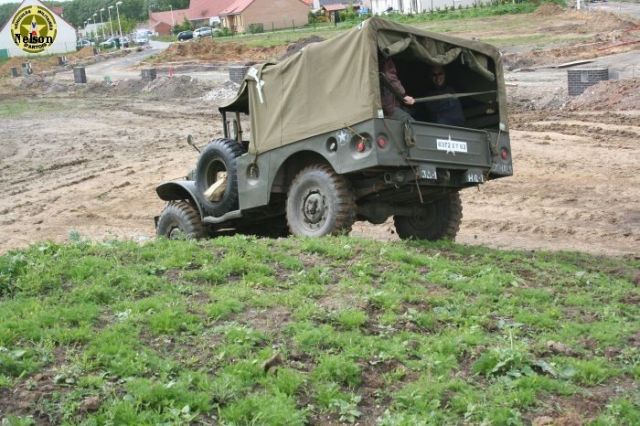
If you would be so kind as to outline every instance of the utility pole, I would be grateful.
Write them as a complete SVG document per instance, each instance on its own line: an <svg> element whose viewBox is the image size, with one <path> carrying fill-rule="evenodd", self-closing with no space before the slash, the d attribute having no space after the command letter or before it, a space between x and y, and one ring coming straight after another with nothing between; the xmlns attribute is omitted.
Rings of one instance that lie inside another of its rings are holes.
<svg viewBox="0 0 640 426"><path fill-rule="evenodd" d="M122 31L120 19L119 13L118 6L122 4L122 1L118 1L117 3L116 1L116 9L118 22L119 32L120 37L122 37Z"/></svg>
<svg viewBox="0 0 640 426"><path fill-rule="evenodd" d="M113 5L109 5L107 9L108 9L109 22L110 26L111 37L115 36L114 35L113 29L112 20L110 12L113 7Z"/></svg>

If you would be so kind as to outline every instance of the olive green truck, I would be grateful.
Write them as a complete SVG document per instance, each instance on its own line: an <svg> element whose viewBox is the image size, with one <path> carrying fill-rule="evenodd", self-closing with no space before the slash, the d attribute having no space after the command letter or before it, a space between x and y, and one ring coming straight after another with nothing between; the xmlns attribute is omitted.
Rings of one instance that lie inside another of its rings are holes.
<svg viewBox="0 0 640 426"><path fill-rule="evenodd" d="M462 217L459 190L513 174L503 71L499 50L488 44L420 30L373 17L352 30L326 41L311 44L281 62L251 66L234 100L219 108L223 123L223 137L214 139L200 152L196 167L185 179L167 182L157 187L157 195L168 204L156 221L157 233L171 238L180 235L197 238L228 232L247 232L263 235L319 236L349 232L354 221L363 220L379 225L392 216L399 237L432 240L455 237ZM380 66L391 57L406 92L416 98L415 104L405 109L413 117L399 121L385 116L380 95L388 85ZM462 121L454 125L439 123L434 117L434 106L455 103L462 111ZM452 90L434 95L433 69L442 69Z"/></svg>

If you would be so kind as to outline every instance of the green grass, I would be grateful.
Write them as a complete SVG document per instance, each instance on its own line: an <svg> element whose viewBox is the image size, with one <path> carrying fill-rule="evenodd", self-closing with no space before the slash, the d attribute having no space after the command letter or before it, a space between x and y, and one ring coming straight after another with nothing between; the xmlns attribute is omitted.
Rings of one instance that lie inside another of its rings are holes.
<svg viewBox="0 0 640 426"><path fill-rule="evenodd" d="M506 3L481 7L450 10L439 10L432 13L427 12L413 15L387 15L385 18L396 22L413 25L432 31L447 32L454 30L459 31L459 24L470 20L509 14L520 14L533 12L538 6L530 1L514 4ZM336 25L329 23L310 24L304 27L272 31L256 34L240 34L224 37L216 37L215 40L221 42L239 42L254 47L269 47L286 45L299 39L315 35L327 39L353 28L361 22L360 20L352 22L341 22Z"/></svg>
<svg viewBox="0 0 640 426"><path fill-rule="evenodd" d="M204 241L153 241L141 246L127 242L92 243L79 238L67 245L44 243L0 256L0 393L34 399L34 404L20 404L8 397L0 400L0 411L10 424L30 424L42 415L55 424L266 424L351 423L394 425L411 424L527 424L540 415L559 419L573 411L585 425L637 424L640 417L639 287L634 282L640 261L630 258L610 258L571 253L499 251L450 243L380 242L349 238L263 240L240 236Z"/></svg>

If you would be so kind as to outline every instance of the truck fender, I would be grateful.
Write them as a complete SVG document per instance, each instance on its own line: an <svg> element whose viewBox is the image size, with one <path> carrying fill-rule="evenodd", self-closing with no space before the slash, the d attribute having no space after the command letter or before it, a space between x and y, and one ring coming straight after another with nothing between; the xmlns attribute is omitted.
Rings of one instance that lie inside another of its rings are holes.
<svg viewBox="0 0 640 426"><path fill-rule="evenodd" d="M172 181L163 183L156 188L156 191L160 199L166 201L185 200L189 200L198 210L200 217L204 217L204 212L198 197L196 188L195 181Z"/></svg>

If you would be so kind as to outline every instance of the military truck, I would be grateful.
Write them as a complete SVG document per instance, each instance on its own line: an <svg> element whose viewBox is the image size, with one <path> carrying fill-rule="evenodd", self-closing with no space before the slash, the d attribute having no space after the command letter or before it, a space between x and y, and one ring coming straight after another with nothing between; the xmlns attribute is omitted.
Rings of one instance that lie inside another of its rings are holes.
<svg viewBox="0 0 640 426"><path fill-rule="evenodd" d="M157 234L170 237L182 234L197 238L230 231L275 235L321 236L348 232L357 219L380 225L392 216L399 237L434 240L455 237L463 214L459 190L513 174L503 71L499 50L488 44L425 31L373 17L352 30L326 41L313 43L279 63L265 63L250 68L234 100L219 108L222 117L224 137L214 139L200 152L195 169L185 179L163 183L156 188L158 196L169 203L156 221ZM416 98L412 119L396 120L385 116L380 98L385 82L380 73L381 61L392 57L405 90ZM464 123L453 126L432 121L420 106L445 99L461 103ZM455 93L432 95L431 69L442 66Z"/></svg>

